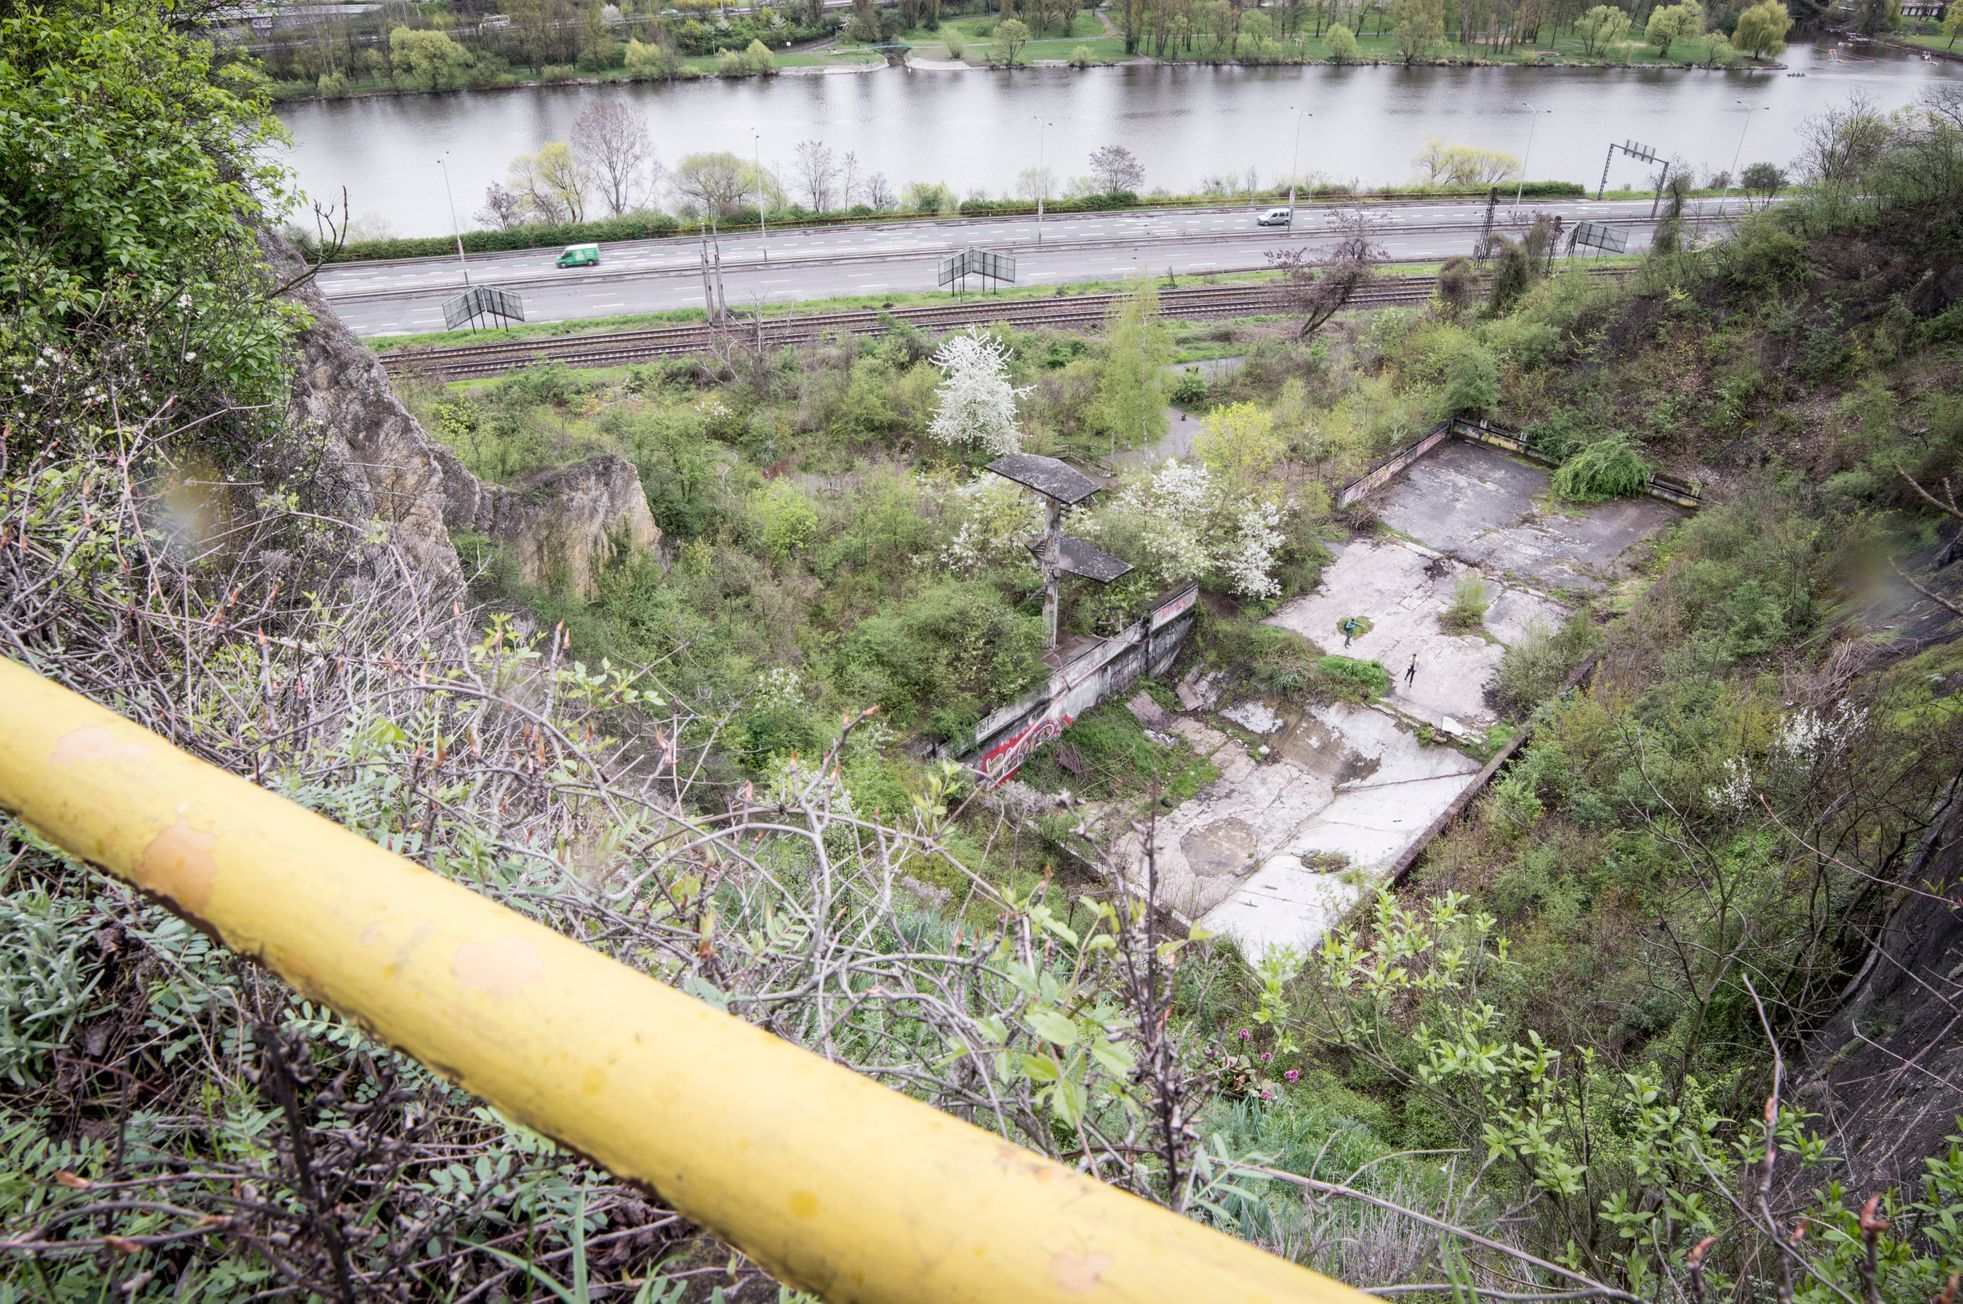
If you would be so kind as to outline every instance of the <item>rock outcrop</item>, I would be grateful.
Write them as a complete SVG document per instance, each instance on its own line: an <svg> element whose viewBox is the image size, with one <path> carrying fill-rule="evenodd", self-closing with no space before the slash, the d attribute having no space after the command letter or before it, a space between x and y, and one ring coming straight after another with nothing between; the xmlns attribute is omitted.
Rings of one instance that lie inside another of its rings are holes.
<svg viewBox="0 0 1963 1304"><path fill-rule="evenodd" d="M412 569L443 587L462 584L462 569L450 536L466 532L489 537L513 557L524 582L591 595L599 568L623 554L655 549L661 538L633 464L611 453L540 473L518 487L487 484L431 439L395 394L378 359L341 323L311 281L303 281L289 293L314 319L302 336L290 402L291 425L308 451L309 509L346 521L379 521ZM292 274L301 266L288 249L270 248L275 267Z"/></svg>
<svg viewBox="0 0 1963 1304"><path fill-rule="evenodd" d="M292 429L308 452L309 508L342 521L377 521L387 525L390 539L413 569L441 586L461 584L461 566L444 524L445 471L434 444L392 390L380 362L342 324L309 279L289 292L312 316L312 323L302 335L288 409ZM283 272L299 269L290 251L274 250L274 266Z"/></svg>
<svg viewBox="0 0 1963 1304"><path fill-rule="evenodd" d="M472 533L494 538L517 565L519 575L527 585L573 591L591 597L599 570L617 557L655 550L661 538L634 465L614 454L603 454L574 465L547 470L514 487L485 484L441 447L435 452L443 471L444 520L451 534Z"/></svg>
<svg viewBox="0 0 1963 1304"><path fill-rule="evenodd" d="M1865 968L1851 984L1836 1015L1807 1041L1799 1082L1799 1102L1823 1116L1816 1125L1840 1160L1841 1172L1869 1190L1918 1180L1925 1155L1937 1154L1963 1114L1963 787L1955 788L1926 835L1904 880L1911 885L1885 926Z"/></svg>

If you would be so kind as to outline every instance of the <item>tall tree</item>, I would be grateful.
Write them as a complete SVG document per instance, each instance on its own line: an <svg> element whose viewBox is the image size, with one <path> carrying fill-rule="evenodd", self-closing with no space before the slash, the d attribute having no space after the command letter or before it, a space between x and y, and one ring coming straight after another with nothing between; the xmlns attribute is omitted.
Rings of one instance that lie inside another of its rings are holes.
<svg viewBox="0 0 1963 1304"><path fill-rule="evenodd" d="M534 155L520 155L512 160L509 173L510 190L519 195L530 220L548 223L578 222L584 220L592 175L565 142L553 141L546 144Z"/></svg>
<svg viewBox="0 0 1963 1304"><path fill-rule="evenodd" d="M834 194L840 171L838 160L830 148L818 140L804 140L795 147L796 172L798 183L812 212L825 212L834 207Z"/></svg>
<svg viewBox="0 0 1963 1304"><path fill-rule="evenodd" d="M1702 28L1702 8L1695 0L1685 0L1680 4L1660 6L1652 11L1645 27L1645 40L1657 49L1659 59L1667 59L1675 41L1696 35Z"/></svg>
<svg viewBox="0 0 1963 1304"><path fill-rule="evenodd" d="M574 159L585 169L609 214L616 216L644 205L659 180L659 166L644 115L619 100L591 100L576 120L572 145Z"/></svg>
<svg viewBox="0 0 1963 1304"><path fill-rule="evenodd" d="M1630 16L1623 10L1613 5L1604 4L1591 7L1576 23L1575 30L1582 42L1583 52L1591 57L1607 52L1625 37L1630 27Z"/></svg>
<svg viewBox="0 0 1963 1304"><path fill-rule="evenodd" d="M1376 278L1376 269L1388 258L1387 250L1377 242L1375 221L1363 208L1333 209L1326 219L1337 239L1318 256L1312 257L1307 247L1299 244L1266 253L1268 264L1284 276L1284 296L1292 311L1301 317L1298 339L1312 334L1346 306Z"/></svg>
<svg viewBox="0 0 1963 1304"><path fill-rule="evenodd" d="M1158 316L1158 294L1150 281L1140 281L1130 294L1113 305L1107 319L1105 356L1099 374L1098 414L1104 427L1115 440L1146 445L1166 433L1167 369L1172 357L1170 342Z"/></svg>
<svg viewBox="0 0 1963 1304"><path fill-rule="evenodd" d="M726 215L756 203L759 189L763 190L767 202L782 195L775 179L766 171L760 173L754 163L730 152L719 151L686 156L675 168L671 180L671 187L691 210L717 215Z"/></svg>
<svg viewBox="0 0 1963 1304"><path fill-rule="evenodd" d="M1143 187L1145 179L1144 168L1129 150L1121 146L1107 145L1094 150L1089 157L1090 174L1105 193L1136 192Z"/></svg>
<svg viewBox="0 0 1963 1304"><path fill-rule="evenodd" d="M1393 26L1393 42L1406 66L1434 51L1443 39L1445 28L1444 0L1391 0L1388 13Z"/></svg>
<svg viewBox="0 0 1963 1304"><path fill-rule="evenodd" d="M1769 58L1784 48L1786 35L1794 22L1781 0L1760 0L1740 13L1731 41L1740 50L1756 58Z"/></svg>
<svg viewBox="0 0 1963 1304"><path fill-rule="evenodd" d="M936 411L928 430L935 439L952 446L997 455L1015 452L1020 446L1016 402L1027 390L1010 384L1006 350L1000 340L973 329L947 338L932 358L943 375Z"/></svg>

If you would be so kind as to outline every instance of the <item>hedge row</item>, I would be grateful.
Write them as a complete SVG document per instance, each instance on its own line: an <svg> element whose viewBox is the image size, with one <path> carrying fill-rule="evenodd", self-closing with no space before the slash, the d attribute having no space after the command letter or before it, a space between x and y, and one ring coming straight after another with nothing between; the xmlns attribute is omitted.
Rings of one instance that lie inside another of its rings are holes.
<svg viewBox="0 0 1963 1304"><path fill-rule="evenodd" d="M663 213L646 212L595 221L464 232L462 238L465 251L485 253L568 245L668 237L695 226ZM454 236L353 240L339 250L334 261L357 261L439 256L455 251ZM879 209L860 204L844 211L813 213L795 205L767 217L772 226L828 226L876 220L915 219L937 215L906 209ZM1045 203L1046 213L1110 211L1144 207L1178 207L1215 202L1202 197L1143 199L1127 191ZM1302 200L1351 198L1394 199L1482 197L1481 191L1464 189L1444 191L1363 190L1327 185L1298 192ZM959 214L969 216L1009 216L1034 214L1034 202L1020 199L970 199L958 205ZM1587 194L1584 185L1562 181L1527 182L1521 193L1533 198L1578 198ZM720 223L725 229L738 230L757 225L758 214L752 209L732 213ZM1271 197L1285 198L1285 191Z"/></svg>

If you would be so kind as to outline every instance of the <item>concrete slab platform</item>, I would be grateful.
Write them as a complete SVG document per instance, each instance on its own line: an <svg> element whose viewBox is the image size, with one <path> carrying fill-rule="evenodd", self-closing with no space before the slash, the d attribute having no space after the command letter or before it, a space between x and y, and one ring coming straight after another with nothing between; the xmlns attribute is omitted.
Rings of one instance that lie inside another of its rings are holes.
<svg viewBox="0 0 1963 1304"><path fill-rule="evenodd" d="M1682 509L1652 498L1623 499L1582 507L1554 504L1548 495L1551 476L1547 469L1479 444L1452 439L1410 467L1385 490L1378 504L1382 522L1424 545L1500 573L1510 573L1546 589L1591 591L1600 589L1621 573L1629 548L1685 515Z"/></svg>
<svg viewBox="0 0 1963 1304"><path fill-rule="evenodd" d="M1485 701L1485 688L1495 674L1506 644L1516 640L1537 622L1558 628L1568 609L1544 595L1481 575L1490 603L1484 632L1459 634L1446 631L1438 621L1452 602L1460 577L1481 573L1467 564L1396 539L1378 538L1353 541L1323 572L1317 591L1286 602L1267 622L1296 633L1329 652L1382 663L1391 676L1390 704L1441 731L1476 734L1499 719ZM1345 648L1339 624L1350 616L1366 618L1372 626ZM1415 655L1418 672L1409 683L1403 678Z"/></svg>

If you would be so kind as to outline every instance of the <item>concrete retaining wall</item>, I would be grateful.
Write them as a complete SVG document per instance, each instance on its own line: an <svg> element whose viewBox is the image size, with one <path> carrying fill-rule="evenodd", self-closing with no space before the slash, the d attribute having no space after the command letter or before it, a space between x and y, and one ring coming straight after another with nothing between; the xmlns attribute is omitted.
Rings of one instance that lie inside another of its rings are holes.
<svg viewBox="0 0 1963 1304"><path fill-rule="evenodd" d="M1046 686L989 715L977 726L974 744L961 758L990 787L1006 782L1037 747L1055 737L1090 708L1169 668L1194 622L1198 586L1190 583L1161 597L1146 616L1120 633L1081 649L1054 671Z"/></svg>
<svg viewBox="0 0 1963 1304"><path fill-rule="evenodd" d="M1508 767L1539 726L1539 717L1529 720L1478 773L1470 784L1430 823L1413 843L1393 861L1386 874L1386 882L1393 887L1402 884L1432 841L1465 815L1472 805L1502 770ZM1556 695L1556 699L1589 682L1599 661L1599 654L1591 654L1568 677Z"/></svg>
<svg viewBox="0 0 1963 1304"><path fill-rule="evenodd" d="M1395 453L1363 476L1345 486L1338 496L1336 507L1343 509L1388 482L1404 469L1451 436L1451 422L1444 422L1435 427L1418 441Z"/></svg>
<svg viewBox="0 0 1963 1304"><path fill-rule="evenodd" d="M1439 424L1418 441L1392 455L1363 476L1347 484L1338 495L1336 507L1345 508L1385 484L1448 438L1457 438L1494 447L1554 467L1560 462L1540 451L1523 434L1479 420L1454 418ZM1694 511L1702 505L1701 493L1696 487L1663 475L1652 475L1645 492L1650 496Z"/></svg>

